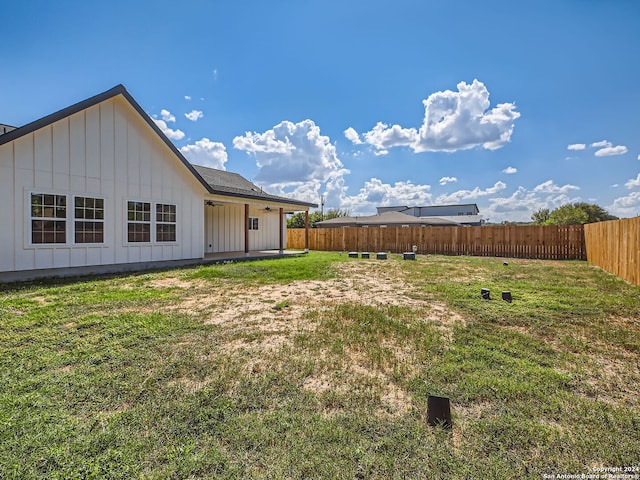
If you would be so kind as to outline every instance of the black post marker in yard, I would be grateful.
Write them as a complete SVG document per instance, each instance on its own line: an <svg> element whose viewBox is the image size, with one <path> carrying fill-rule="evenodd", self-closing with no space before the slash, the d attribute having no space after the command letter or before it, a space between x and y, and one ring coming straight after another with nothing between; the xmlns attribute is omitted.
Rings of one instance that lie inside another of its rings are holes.
<svg viewBox="0 0 640 480"><path fill-rule="evenodd" d="M428 400L428 424L431 426L436 426L441 425L444 429L451 430L453 425L452 425L450 405L450 401L449 398L429 395Z"/></svg>
<svg viewBox="0 0 640 480"><path fill-rule="evenodd" d="M490 290L486 288L482 288L481 291L481 295L482 299L487 300L491 300L490 295Z"/></svg>
<svg viewBox="0 0 640 480"><path fill-rule="evenodd" d="M502 294L502 298L503 300L508 302L511 303L513 299L510 291L503 291Z"/></svg>

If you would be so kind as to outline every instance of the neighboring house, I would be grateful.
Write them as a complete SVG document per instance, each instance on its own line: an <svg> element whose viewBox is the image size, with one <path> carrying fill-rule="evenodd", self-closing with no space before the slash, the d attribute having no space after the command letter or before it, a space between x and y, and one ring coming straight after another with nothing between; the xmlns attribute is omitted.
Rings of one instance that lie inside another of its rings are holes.
<svg viewBox="0 0 640 480"><path fill-rule="evenodd" d="M249 255L250 251L272 249L282 251L286 243L286 213L310 210L315 204L267 194L238 174L191 165L124 88L119 86L19 128L4 127L0 132L0 235L0 281L13 278L11 273L22 272L22 278L90 272L130 270L149 267L158 262L168 263L205 258L207 254L218 252L237 252Z"/></svg>
<svg viewBox="0 0 640 480"><path fill-rule="evenodd" d="M419 218L399 212L389 211L377 215L349 217L339 217L315 223L316 227L325 228L364 227L399 227L422 226L460 226L460 224L443 218L433 217L427 217Z"/></svg>
<svg viewBox="0 0 640 480"><path fill-rule="evenodd" d="M465 226L481 226L484 222L479 212L477 204L455 204L452 205L413 206L415 207L402 206L377 207L377 213L380 214L387 212L401 212L405 214L420 218L429 217L436 217L452 221Z"/></svg>

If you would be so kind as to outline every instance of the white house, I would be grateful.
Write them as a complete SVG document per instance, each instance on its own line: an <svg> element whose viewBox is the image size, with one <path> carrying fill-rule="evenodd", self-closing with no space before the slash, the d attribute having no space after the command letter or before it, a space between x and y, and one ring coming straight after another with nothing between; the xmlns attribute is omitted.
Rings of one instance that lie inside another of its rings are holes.
<svg viewBox="0 0 640 480"><path fill-rule="evenodd" d="M283 250L286 243L285 213L310 210L315 204L267 194L238 174L191 165L144 111L123 86L119 86L19 128L3 125L0 135L0 281L65 275L132 270L207 258L208 253L235 252L246 255L258 250Z"/></svg>

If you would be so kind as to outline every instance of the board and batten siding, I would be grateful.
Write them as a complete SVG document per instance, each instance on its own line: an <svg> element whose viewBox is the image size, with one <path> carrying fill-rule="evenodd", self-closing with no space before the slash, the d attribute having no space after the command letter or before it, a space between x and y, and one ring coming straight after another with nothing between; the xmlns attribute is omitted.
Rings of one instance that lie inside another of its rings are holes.
<svg viewBox="0 0 640 480"><path fill-rule="evenodd" d="M244 204L216 204L216 206L205 207L205 217L206 233L205 240L207 253L231 252L244 250L245 220ZM249 250L273 250L279 248L279 224L278 208L267 211L261 206L249 205L249 216L258 218L258 230L249 230ZM283 233L284 245L286 245L286 222L284 222Z"/></svg>
<svg viewBox="0 0 640 480"><path fill-rule="evenodd" d="M220 205L216 204L216 206L205 206L205 213L206 237L205 235L206 249L206 253L232 252L244 250L244 206L241 204L226 204Z"/></svg>
<svg viewBox="0 0 640 480"><path fill-rule="evenodd" d="M278 208L265 212L264 208L256 207L250 207L249 216L259 218L259 226L258 230L249 230L249 244L251 250L274 250L279 248L279 223ZM286 236L284 239L284 245L286 245Z"/></svg>
<svg viewBox="0 0 640 480"><path fill-rule="evenodd" d="M202 258L204 254L203 198L204 188L132 107L122 97L114 97L0 146L0 235L0 271L13 271ZM150 243L127 243L127 204L128 200L152 203L152 217L155 203L176 204L176 242L156 243L153 237ZM67 244L31 245L30 193L32 193L67 194ZM100 244L73 244L73 199L76 195L105 199L104 242Z"/></svg>

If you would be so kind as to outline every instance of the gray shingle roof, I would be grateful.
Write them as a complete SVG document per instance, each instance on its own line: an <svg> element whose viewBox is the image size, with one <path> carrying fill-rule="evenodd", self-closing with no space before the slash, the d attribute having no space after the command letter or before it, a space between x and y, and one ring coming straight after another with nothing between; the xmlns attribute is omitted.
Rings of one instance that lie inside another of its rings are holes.
<svg viewBox="0 0 640 480"><path fill-rule="evenodd" d="M210 193L213 193L267 201L279 203L285 203L309 207L317 207L317 205L312 203L295 200L289 198L272 195L265 192L259 187L249 181L240 175L236 173L196 165L192 166L204 181L208 184Z"/></svg>

